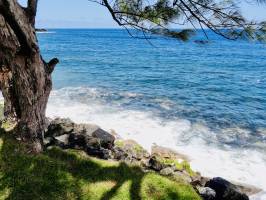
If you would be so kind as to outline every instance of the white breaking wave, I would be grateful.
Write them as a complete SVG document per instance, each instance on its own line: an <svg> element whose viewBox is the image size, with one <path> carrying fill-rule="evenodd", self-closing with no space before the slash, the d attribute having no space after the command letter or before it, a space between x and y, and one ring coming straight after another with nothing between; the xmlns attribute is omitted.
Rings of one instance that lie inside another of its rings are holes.
<svg viewBox="0 0 266 200"><path fill-rule="evenodd" d="M256 186L266 191L266 181L265 177L266 167L265 154L254 149L234 148L228 146L222 145L219 141L218 133L212 132L206 125L197 123L192 123L188 120L182 119L170 121L165 121L161 118L155 117L152 113L133 110L129 110L114 106L105 104L94 98L85 102L80 100L80 97L75 98L75 93L80 94L79 88L67 88L53 91L48 104L47 113L48 117L68 117L78 123L93 123L97 124L107 131L114 130L121 136L126 139L134 139L149 151L154 143L155 144L171 148L181 153L188 155L191 160L191 165L193 169L199 171L203 176L212 177L220 176L230 180L248 184ZM224 132L231 132L227 130Z"/></svg>

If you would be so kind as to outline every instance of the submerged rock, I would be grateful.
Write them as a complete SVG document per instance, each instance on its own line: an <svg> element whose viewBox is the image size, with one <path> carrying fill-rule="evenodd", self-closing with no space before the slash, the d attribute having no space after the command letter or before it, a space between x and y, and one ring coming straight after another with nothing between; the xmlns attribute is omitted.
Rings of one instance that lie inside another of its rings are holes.
<svg viewBox="0 0 266 200"><path fill-rule="evenodd" d="M218 177L217 177L208 181L205 186L206 187L212 188L216 193L216 197L215 200L249 200L248 196L240 191L237 186L222 178Z"/></svg>

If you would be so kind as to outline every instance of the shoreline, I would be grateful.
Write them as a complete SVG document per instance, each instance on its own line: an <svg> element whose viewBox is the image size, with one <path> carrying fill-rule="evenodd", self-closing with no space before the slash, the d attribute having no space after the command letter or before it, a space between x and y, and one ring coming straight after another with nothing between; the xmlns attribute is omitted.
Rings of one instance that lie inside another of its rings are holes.
<svg viewBox="0 0 266 200"><path fill-rule="evenodd" d="M168 148L156 145L153 145L151 153L147 152L140 144L133 140L124 140L120 135L113 131L111 132L107 132L99 126L95 124L82 123L80 124L75 123L68 118L47 119L47 130L45 134L45 146L49 149L50 147L57 146L63 149L72 149L83 150L89 155L95 156L102 159L113 160L126 163L133 166L137 166L147 172L152 171L160 174L178 182L180 181L191 185L194 189L203 199L207 199L215 197L214 199L248 200L249 199L247 195L252 195L262 191L261 190L252 186L242 185L232 182L220 177L208 178L201 175L200 172L196 172L191 169L187 156Z"/></svg>
<svg viewBox="0 0 266 200"><path fill-rule="evenodd" d="M254 196L254 194L250 196L251 199L254 200L252 199L257 200L262 200L265 196L265 191L263 190L258 191L257 189L259 189L255 187L257 186L255 184L254 187L248 184L244 184L240 183L241 185L245 185L244 186L249 188L249 187L254 189L257 190L256 194ZM237 184L240 182L232 181L232 182ZM127 139L129 138L125 138L123 139ZM203 175L205 174L203 173L202 173ZM230 180L232 179L227 179ZM120 135L119 137L121 137ZM175 149L174 151L176 151ZM183 154L182 152L181 154ZM171 150L171 147L170 148Z"/></svg>
<svg viewBox="0 0 266 200"><path fill-rule="evenodd" d="M187 155L192 158L191 166L196 170L201 172L204 176L213 177L218 175L234 181L256 186L263 189L264 183L264 179L256 180L256 177L261 177L260 172L263 171L263 163L259 160L261 159L255 150L250 151L239 149L231 149L225 150L220 148L219 146L206 144L203 137L208 136L215 136L215 133L211 133L207 128L199 124L193 124L186 120L181 119L176 121L163 122L160 118L154 117L151 113L144 111L137 111L117 108L116 105L107 105L94 99L90 102L81 102L77 99L73 98L76 93L72 94L72 90L58 90L53 92L48 105L47 116L52 118L59 117L66 117L71 119L77 123L90 123L97 124L109 132L113 129L125 139L132 139L136 141L149 151L154 143L161 146L165 146L183 154ZM206 166L206 161L212 159L211 163ZM210 137L209 140L216 140ZM186 141L190 137L193 139ZM253 155L251 158L249 155Z"/></svg>
<svg viewBox="0 0 266 200"><path fill-rule="evenodd" d="M201 195L201 190L206 191L203 189L207 188L213 184L218 184L217 186L213 186L219 188L225 183L224 187L228 187L227 191L236 192L236 196L246 194L253 199L259 195L264 193L264 191L254 186L233 181L227 182L227 180L216 176L215 178L209 178L202 176L200 172L193 171L190 167L189 157L170 148L159 146L155 144L153 145L150 153L135 141L130 139L124 139L117 133L115 131L107 132L98 125L85 123L86 124L77 124L66 118L57 118L53 119L49 119L49 124L47 134L48 134L48 145L51 141L52 134L58 136L53 138L56 141L50 144L64 148L68 148L68 142L70 142L71 132L65 134L65 130L69 131L73 125L73 130L76 135L75 126L78 131L84 130L95 131L95 133L99 131L98 137L102 140L106 140L105 144L113 140L114 145L112 154L114 155L109 158L122 162L139 166L145 170L152 170L164 176L171 177L174 173L173 166L180 167L182 168L178 169L178 177L182 177L182 180L192 185L195 190ZM102 157L109 160L108 155ZM78 141L80 142L80 138L77 134ZM70 139L66 139L68 134ZM95 151L92 151L94 156ZM100 152L100 158L102 155ZM242 199L245 199L244 195Z"/></svg>

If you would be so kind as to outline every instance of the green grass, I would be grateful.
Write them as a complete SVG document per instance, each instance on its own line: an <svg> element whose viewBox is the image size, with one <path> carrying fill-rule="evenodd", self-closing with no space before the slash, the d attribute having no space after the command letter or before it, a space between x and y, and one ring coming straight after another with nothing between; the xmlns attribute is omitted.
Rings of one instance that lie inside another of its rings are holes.
<svg viewBox="0 0 266 200"><path fill-rule="evenodd" d="M4 118L4 101L0 100L0 120L3 120Z"/></svg>
<svg viewBox="0 0 266 200"><path fill-rule="evenodd" d="M139 168L135 166L129 166L124 163L100 160L95 158L90 157L79 151L70 150L66 151L56 148L51 149L39 155L29 155L25 153L25 147L6 134L0 134L0 200L5 199L15 200L19 199L24 200L33 200L37 199L50 200L56 199L69 200L79 199L84 200L110 199L111 200L117 199L121 200L134 199L161 200L165 199L186 200L201 200L192 187L183 183L174 182L167 178L154 173L145 173Z"/></svg>

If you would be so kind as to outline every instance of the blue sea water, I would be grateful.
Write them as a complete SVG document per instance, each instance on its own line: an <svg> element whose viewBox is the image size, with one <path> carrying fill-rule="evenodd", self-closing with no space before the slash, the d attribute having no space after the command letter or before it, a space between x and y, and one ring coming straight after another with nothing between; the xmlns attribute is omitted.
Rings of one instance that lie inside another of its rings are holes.
<svg viewBox="0 0 266 200"><path fill-rule="evenodd" d="M132 138L149 147L152 142L180 150L191 155L195 168L205 171L207 175L212 175L221 169L221 174L235 180L255 184L263 188L266 184L259 176L261 172L253 172L257 170L266 170L266 44L244 41L230 41L208 32L210 40L206 45L194 42L205 38L200 32L188 42L183 42L167 38L152 36L149 40L130 37L125 30L113 29L56 29L38 35L42 53L46 61L56 56L61 60L53 75L54 88L48 108L48 115L55 116L68 116L77 121L99 123L105 127L113 128L126 138ZM206 159L213 157L213 167L207 167L196 159L202 156ZM222 164L228 165L230 169L218 168ZM247 161L250 169L244 169ZM218 158L214 158L215 153L219 154ZM201 147L204 151L196 150ZM251 181L255 176L257 180Z"/></svg>

